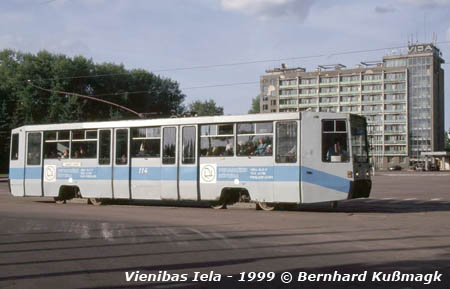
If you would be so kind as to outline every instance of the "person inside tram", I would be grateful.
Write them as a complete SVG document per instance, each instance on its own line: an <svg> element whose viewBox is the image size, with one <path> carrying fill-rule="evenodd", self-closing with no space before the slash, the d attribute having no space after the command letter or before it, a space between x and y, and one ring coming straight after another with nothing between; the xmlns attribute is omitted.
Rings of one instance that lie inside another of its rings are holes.
<svg viewBox="0 0 450 289"><path fill-rule="evenodd" d="M64 150L61 156L62 159L65 159L69 158L69 150L68 149L64 149Z"/></svg>
<svg viewBox="0 0 450 289"><path fill-rule="evenodd" d="M80 158L85 158L86 157L86 153L83 148L84 147L80 146L79 157Z"/></svg>
<svg viewBox="0 0 450 289"><path fill-rule="evenodd" d="M125 153L123 154L122 155L120 161L121 164L127 164L127 157Z"/></svg>
<svg viewBox="0 0 450 289"><path fill-rule="evenodd" d="M265 152L265 155L271 156L272 154L272 145L269 144L269 146L268 144Z"/></svg>
<svg viewBox="0 0 450 289"><path fill-rule="evenodd" d="M254 143L253 143L250 141L247 143L246 154L250 156L250 155L254 155L255 153L255 147Z"/></svg>
<svg viewBox="0 0 450 289"><path fill-rule="evenodd" d="M239 141L237 145L237 155L246 155L246 143L243 141Z"/></svg>
<svg viewBox="0 0 450 289"><path fill-rule="evenodd" d="M342 148L341 143L338 138L335 138L331 144L327 153L326 158L327 161L342 161L342 158L344 155L344 152ZM334 157L341 157L341 158L332 158Z"/></svg>
<svg viewBox="0 0 450 289"><path fill-rule="evenodd" d="M227 143L225 149L225 155L228 156L233 155L233 145L227 141Z"/></svg>
<svg viewBox="0 0 450 289"><path fill-rule="evenodd" d="M147 156L147 153L144 143L141 143L139 151L137 154L137 157L143 157Z"/></svg>
<svg viewBox="0 0 450 289"><path fill-rule="evenodd" d="M260 138L259 141L259 143L255 152L256 155L266 155L267 144L265 144L264 139Z"/></svg>

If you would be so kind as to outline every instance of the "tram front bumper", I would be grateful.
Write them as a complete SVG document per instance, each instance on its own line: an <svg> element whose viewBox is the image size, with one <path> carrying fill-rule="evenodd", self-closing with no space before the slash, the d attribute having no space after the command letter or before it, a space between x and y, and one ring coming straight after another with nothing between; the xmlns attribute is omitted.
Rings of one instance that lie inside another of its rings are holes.
<svg viewBox="0 0 450 289"><path fill-rule="evenodd" d="M350 190L348 199L364 198L368 198L370 194L372 184L371 180L367 179L363 179L365 180L357 180L351 181L350 186Z"/></svg>

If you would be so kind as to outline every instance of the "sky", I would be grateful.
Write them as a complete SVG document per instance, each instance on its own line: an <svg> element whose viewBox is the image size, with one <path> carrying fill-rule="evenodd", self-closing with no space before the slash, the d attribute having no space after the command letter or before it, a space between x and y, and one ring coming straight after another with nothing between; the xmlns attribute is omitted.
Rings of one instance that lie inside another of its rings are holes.
<svg viewBox="0 0 450 289"><path fill-rule="evenodd" d="M81 55L97 63L108 62L124 65L127 69L142 68L178 82L186 97L186 104L199 100L213 99L224 108L226 114L245 114L251 108L251 101L259 92L259 78L268 69L279 67L283 62L289 67L302 67L312 71L319 65L341 63L350 68L362 61L380 60L383 56L397 54L404 51L393 47L406 47L409 39L421 43L430 43L435 32L438 45L447 64L442 65L445 71L445 124L447 131L450 127L450 20L450 0L291 0L42 0L1 0L0 5L0 49L8 48L25 52L35 53L42 50L74 56ZM380 49L370 52L346 53L346 52Z"/></svg>

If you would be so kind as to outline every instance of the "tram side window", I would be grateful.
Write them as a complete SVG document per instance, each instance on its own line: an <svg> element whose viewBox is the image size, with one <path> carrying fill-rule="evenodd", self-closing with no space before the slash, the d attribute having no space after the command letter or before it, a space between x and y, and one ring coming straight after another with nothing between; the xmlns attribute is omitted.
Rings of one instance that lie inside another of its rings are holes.
<svg viewBox="0 0 450 289"><path fill-rule="evenodd" d="M219 124L217 125L202 125L200 128L201 133L200 140L200 157L225 157L234 156L234 124Z"/></svg>
<svg viewBox="0 0 450 289"><path fill-rule="evenodd" d="M30 133L28 134L27 155L27 165L40 165L41 161L41 133Z"/></svg>
<svg viewBox="0 0 450 289"><path fill-rule="evenodd" d="M71 157L75 159L97 158L97 130L72 130L71 153Z"/></svg>
<svg viewBox="0 0 450 289"><path fill-rule="evenodd" d="M69 131L48 131L44 133L44 158L46 159L69 158Z"/></svg>
<svg viewBox="0 0 450 289"><path fill-rule="evenodd" d="M99 164L102 165L109 165L111 161L110 152L111 154L111 131L109 130L100 130L99 133Z"/></svg>
<svg viewBox="0 0 450 289"><path fill-rule="evenodd" d="M13 134L12 136L11 153L11 157L10 155L11 160L18 160L19 144L19 135L17 134Z"/></svg>
<svg viewBox="0 0 450 289"><path fill-rule="evenodd" d="M262 122L260 123L241 123L237 124L237 156L273 156L273 122Z"/></svg>
<svg viewBox="0 0 450 289"><path fill-rule="evenodd" d="M175 164L176 148L176 128L173 127L163 128L163 158L162 163L165 164Z"/></svg>
<svg viewBox="0 0 450 289"><path fill-rule="evenodd" d="M131 156L134 158L159 158L161 149L161 136L160 127L149 127L147 128L133 128L132 133Z"/></svg>
<svg viewBox="0 0 450 289"><path fill-rule="evenodd" d="M194 126L191 126L187 127L183 127L183 147L182 152L183 150L182 163L185 164L195 164L195 152L196 134L196 130Z"/></svg>
<svg viewBox="0 0 450 289"><path fill-rule="evenodd" d="M322 162L348 162L348 135L346 121L344 120L324 120L322 123Z"/></svg>
<svg viewBox="0 0 450 289"><path fill-rule="evenodd" d="M277 133L276 159L277 163L297 163L297 147L298 143L297 134L297 122L293 121L291 122L279 122L276 127Z"/></svg>
<svg viewBox="0 0 450 289"><path fill-rule="evenodd" d="M116 131L116 162L115 160L116 165L126 165L128 162L128 130L124 129L120 129Z"/></svg>

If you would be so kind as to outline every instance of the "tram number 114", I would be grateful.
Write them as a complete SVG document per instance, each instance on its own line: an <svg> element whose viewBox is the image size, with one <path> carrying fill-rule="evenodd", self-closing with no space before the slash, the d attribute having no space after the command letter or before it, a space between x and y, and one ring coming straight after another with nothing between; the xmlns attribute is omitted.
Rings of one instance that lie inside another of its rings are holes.
<svg viewBox="0 0 450 289"><path fill-rule="evenodd" d="M147 174L148 172L148 168L139 168L138 173L141 175Z"/></svg>

